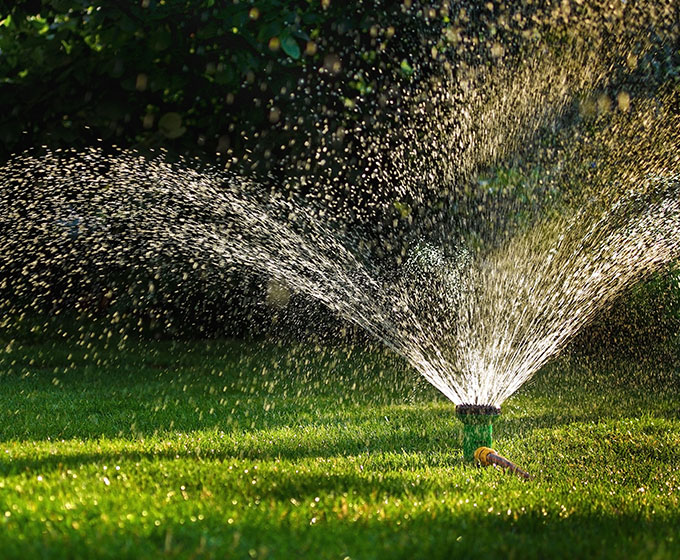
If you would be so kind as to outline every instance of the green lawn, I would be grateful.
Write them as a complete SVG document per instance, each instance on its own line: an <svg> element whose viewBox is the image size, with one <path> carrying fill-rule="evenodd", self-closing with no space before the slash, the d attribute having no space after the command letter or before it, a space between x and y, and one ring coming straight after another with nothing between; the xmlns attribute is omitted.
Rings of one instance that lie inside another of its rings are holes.
<svg viewBox="0 0 680 560"><path fill-rule="evenodd" d="M249 343L102 342L98 336L58 340L37 332L14 340L5 332L0 348L0 558L390 558L483 558L609 557L680 558L680 374L672 367L646 369L634 364L589 366L564 359L554 364L507 403L495 427L497 449L537 476L528 483L493 469L476 469L461 462L461 428L452 407L397 360L377 351Z"/></svg>

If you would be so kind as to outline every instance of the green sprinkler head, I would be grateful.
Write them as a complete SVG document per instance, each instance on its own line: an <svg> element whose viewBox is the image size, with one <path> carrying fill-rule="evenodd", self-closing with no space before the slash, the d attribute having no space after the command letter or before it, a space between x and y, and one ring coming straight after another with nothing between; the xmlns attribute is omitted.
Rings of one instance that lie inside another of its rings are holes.
<svg viewBox="0 0 680 560"><path fill-rule="evenodd" d="M456 406L456 413L458 417L463 423L464 427L463 432L463 451L464 459L471 463L475 462L474 452L480 447L492 447L492 422L494 418L500 414L500 408L492 405L462 404Z"/></svg>

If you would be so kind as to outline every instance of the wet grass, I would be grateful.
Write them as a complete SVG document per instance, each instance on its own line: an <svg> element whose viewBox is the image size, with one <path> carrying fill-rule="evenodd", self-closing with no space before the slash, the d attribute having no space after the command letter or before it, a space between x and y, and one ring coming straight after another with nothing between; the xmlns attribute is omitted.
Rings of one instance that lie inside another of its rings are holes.
<svg viewBox="0 0 680 560"><path fill-rule="evenodd" d="M497 449L537 476L529 484L496 470L471 468L461 462L460 425L453 417L453 407L391 358L375 351L247 343L106 342L98 336L47 340L36 332L33 337L4 337L0 357L0 549L3 558L451 558L641 557L676 558L680 555L680 463L676 454L680 443L680 376L671 364L651 371L636 364L592 365L561 360L508 402L495 426Z"/></svg>

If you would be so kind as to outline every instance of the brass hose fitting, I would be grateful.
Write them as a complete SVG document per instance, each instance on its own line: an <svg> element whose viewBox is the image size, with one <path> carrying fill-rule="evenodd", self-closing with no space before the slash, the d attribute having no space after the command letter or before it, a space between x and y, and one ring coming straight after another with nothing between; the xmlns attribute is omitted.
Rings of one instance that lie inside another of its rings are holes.
<svg viewBox="0 0 680 560"><path fill-rule="evenodd" d="M531 480L532 476L504 457L500 455L494 450L488 447L480 447L475 451L474 456L476 463L484 467L491 465L498 466L527 480Z"/></svg>

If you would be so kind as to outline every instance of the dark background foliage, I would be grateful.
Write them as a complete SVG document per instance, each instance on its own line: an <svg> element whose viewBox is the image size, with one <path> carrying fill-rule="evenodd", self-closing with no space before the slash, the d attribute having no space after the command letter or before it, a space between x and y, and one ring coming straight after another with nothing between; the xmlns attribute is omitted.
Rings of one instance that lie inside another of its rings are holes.
<svg viewBox="0 0 680 560"><path fill-rule="evenodd" d="M326 71L344 95L352 96L368 88L361 78L361 61L353 53L361 52L367 64L374 65L377 50L393 37L395 27L407 21L400 2L345 3L307 0L288 1L142 0L138 2L94 2L83 0L49 0L16 3L0 15L0 80L0 103L5 109L0 119L0 158L6 159L11 153L42 145L80 147L102 142L140 149L163 146L177 153L242 158L248 144L263 146L262 136L281 119L283 113L295 100L290 97L310 71ZM342 74L352 56L352 76ZM399 38L409 34L407 26L400 26Z"/></svg>
<svg viewBox="0 0 680 560"><path fill-rule="evenodd" d="M497 25L507 10L507 21L514 25L513 13L524 14L523 34L548 34L550 44L557 49L578 26L575 22L586 22L594 47L607 52L610 40L620 40L621 30L612 26L608 1L574 5L571 23L552 16L550 3L441 2L426 10L411 1L259 0L141 0L137 1L33 0L12 3L0 8L0 162L27 149L102 146L105 150L115 146L140 150L167 149L169 159L183 154L259 176L281 190L285 187L284 176L295 173L296 160L309 161L313 150L335 133L337 148L358 141L349 131L356 122L394 126L400 99L416 82L422 83L435 64L428 48L447 30L462 34L461 42L446 55L474 64L487 64L485 38L496 36L510 56L521 55L522 46L505 27ZM142 292L118 304L143 315L133 320L165 326L187 323L192 331L233 333L261 332L262 325L303 323L311 313L320 321L318 309L296 300L288 314L264 308L268 281L244 273L226 279L217 274L215 282L198 281L169 305L162 294L175 291L173 274L162 277L152 297L146 292L147 280L134 281ZM612 82L640 92L654 92L660 85L677 87L680 50L662 36L678 24L677 5L661 2L655 29L630 6L626 34L640 34L642 42L659 42L633 72L613 66ZM658 284L629 296L640 302L637 313L650 308L654 314L674 284L666 275ZM80 290L91 312L107 312L109 286L87 281ZM332 160L313 172L329 178L345 172L344 182L353 182L351 173L371 175L364 161L349 169ZM376 216L372 235L387 236L383 223L400 222L392 235L403 236L404 223L396 220L408 210L396 204L393 216ZM369 181L354 193L353 204L363 207L374 195ZM41 296L46 303L61 289L56 279ZM114 279L126 293L125 279ZM58 279L60 270L49 273Z"/></svg>

